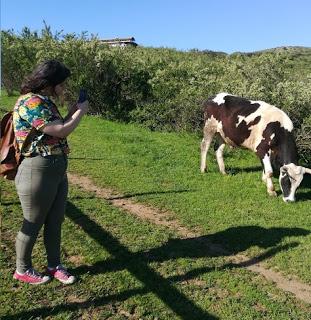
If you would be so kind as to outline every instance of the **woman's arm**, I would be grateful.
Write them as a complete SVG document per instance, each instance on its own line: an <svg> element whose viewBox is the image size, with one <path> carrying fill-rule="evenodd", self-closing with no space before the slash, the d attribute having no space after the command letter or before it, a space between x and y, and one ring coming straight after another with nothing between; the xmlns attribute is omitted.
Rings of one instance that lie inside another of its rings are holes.
<svg viewBox="0 0 311 320"><path fill-rule="evenodd" d="M64 118L64 122L66 122L75 112L78 108L77 107L77 103L76 103L69 108L68 109L68 113Z"/></svg>
<svg viewBox="0 0 311 320"><path fill-rule="evenodd" d="M75 110L71 116L70 112L66 117L65 121L57 120L47 124L40 129L43 132L48 135L60 138L64 138L68 136L78 125L81 119L88 109L88 101L85 101L85 102L77 104L77 107L76 112Z"/></svg>

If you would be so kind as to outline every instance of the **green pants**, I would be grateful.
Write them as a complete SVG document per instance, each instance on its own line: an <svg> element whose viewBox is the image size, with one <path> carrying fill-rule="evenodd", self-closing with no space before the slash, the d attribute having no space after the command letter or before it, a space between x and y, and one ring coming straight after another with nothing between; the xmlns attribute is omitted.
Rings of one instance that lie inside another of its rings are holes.
<svg viewBox="0 0 311 320"><path fill-rule="evenodd" d="M24 218L21 230L18 233L16 239L16 267L18 272L22 273L32 267L31 257L33 248L40 230L44 224L44 244L46 249L48 266L53 267L57 266L60 262L61 225L64 219L64 215L68 191L68 184L66 172L67 168L67 157L62 155L60 156L49 156L45 157L39 156L25 158L19 166L15 181L17 191L21 204Z"/></svg>

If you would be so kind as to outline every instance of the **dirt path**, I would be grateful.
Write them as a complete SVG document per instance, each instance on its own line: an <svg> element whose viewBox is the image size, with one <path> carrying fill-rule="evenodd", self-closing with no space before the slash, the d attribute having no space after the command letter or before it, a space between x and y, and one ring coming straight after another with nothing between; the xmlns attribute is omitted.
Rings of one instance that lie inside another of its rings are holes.
<svg viewBox="0 0 311 320"><path fill-rule="evenodd" d="M173 215L167 211L165 212L147 205L135 202L127 198L111 189L98 187L93 183L91 179L71 173L67 174L70 183L79 187L89 192L95 193L97 197L107 200L114 206L120 208L125 211L142 219L147 220L155 224L164 226L178 233L181 238L192 238L202 236L199 230L190 230L184 226L182 226L178 220L172 218ZM299 299L311 304L311 286L304 284L297 279L287 279L282 274L266 268L262 263L254 261L246 256L239 254L228 256L230 261L237 267L243 267L251 271L259 274L263 276L268 280L274 282L278 288L293 294ZM206 241L206 245L209 251L213 254L224 255L228 255L227 251L219 245L211 243Z"/></svg>

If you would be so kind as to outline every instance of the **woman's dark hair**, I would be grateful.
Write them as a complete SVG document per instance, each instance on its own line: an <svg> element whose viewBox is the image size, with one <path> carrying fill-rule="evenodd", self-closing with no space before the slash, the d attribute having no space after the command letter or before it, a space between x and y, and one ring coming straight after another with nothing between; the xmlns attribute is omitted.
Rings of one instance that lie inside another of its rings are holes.
<svg viewBox="0 0 311 320"><path fill-rule="evenodd" d="M71 72L64 64L56 60L48 60L39 64L28 77L26 77L21 87L21 94L26 94L30 92L34 93L38 93L42 90L50 86L54 87L59 84L66 80L66 78L70 76Z"/></svg>

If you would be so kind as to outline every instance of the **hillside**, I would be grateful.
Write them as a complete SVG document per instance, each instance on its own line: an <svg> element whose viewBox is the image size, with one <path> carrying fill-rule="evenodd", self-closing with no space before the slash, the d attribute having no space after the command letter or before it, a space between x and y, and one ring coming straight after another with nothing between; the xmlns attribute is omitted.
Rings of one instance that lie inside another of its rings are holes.
<svg viewBox="0 0 311 320"><path fill-rule="evenodd" d="M295 46L284 46L259 51L251 52L236 52L231 55L242 55L250 57L252 56L256 56L264 54L285 54L289 56L289 58L293 65L292 66L294 72L299 78L310 77L311 75L311 47Z"/></svg>

